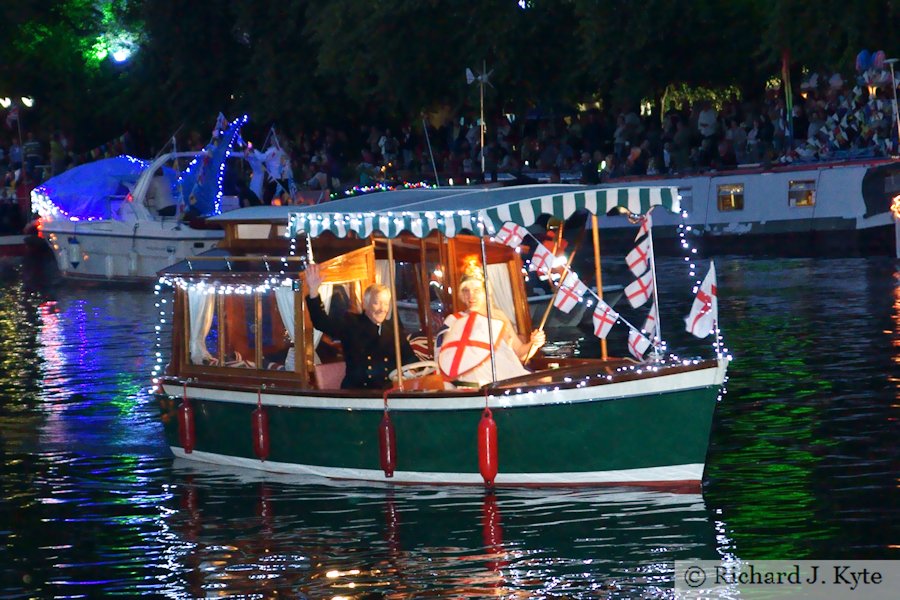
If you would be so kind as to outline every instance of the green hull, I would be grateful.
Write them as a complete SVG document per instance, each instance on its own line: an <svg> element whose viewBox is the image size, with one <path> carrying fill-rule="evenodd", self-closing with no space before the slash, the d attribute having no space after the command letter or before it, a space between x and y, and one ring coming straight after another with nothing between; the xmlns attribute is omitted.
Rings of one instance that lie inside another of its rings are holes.
<svg viewBox="0 0 900 600"><path fill-rule="evenodd" d="M425 403L391 399L389 415L396 434L396 473L388 480L380 467L379 428L384 412L379 398L358 409L342 398L290 403L269 393L263 399L268 418L269 457L263 462L254 455L251 416L256 407L249 394L230 394L226 391L196 388L189 392L194 419L195 443L192 453L183 452L176 409L182 401L162 395L162 404L168 408L165 430L169 444L177 456L280 472L310 473L339 478L417 483L480 483L477 436L485 398L469 396L458 408L446 408L460 398L432 398ZM680 377L690 381L680 389L618 397L602 397L617 392L607 385L584 390L558 390L533 393L531 403L517 402L517 395L490 398L498 439L499 484L530 485L628 483L682 484L701 480L711 425L724 369L711 368Z"/></svg>

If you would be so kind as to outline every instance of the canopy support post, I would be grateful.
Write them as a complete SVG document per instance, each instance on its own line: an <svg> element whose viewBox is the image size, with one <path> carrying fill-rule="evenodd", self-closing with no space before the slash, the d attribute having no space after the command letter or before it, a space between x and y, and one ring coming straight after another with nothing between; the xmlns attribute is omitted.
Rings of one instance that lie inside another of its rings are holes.
<svg viewBox="0 0 900 600"><path fill-rule="evenodd" d="M402 390L403 386L402 359L400 347L399 316L397 306L395 275L394 271L395 267L393 253L392 238L386 238L387 245L389 280L391 298L392 320L397 377L397 387Z"/></svg>
<svg viewBox="0 0 900 600"><path fill-rule="evenodd" d="M480 240L482 259L485 281L485 288L486 308L488 323L488 333L489 339L492 381L496 384L497 378L494 345L492 315L492 300L489 294L488 267L484 234L482 233Z"/></svg>

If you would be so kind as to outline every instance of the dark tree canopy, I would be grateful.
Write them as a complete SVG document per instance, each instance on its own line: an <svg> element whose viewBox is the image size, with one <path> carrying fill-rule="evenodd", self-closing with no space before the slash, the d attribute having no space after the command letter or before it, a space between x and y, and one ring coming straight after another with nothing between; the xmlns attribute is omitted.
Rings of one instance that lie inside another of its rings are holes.
<svg viewBox="0 0 900 600"><path fill-rule="evenodd" d="M272 124L287 129L363 123L396 124L418 120L425 113L461 111L473 118L479 109L478 86L466 84L465 68L491 71L484 101L487 115L599 101L610 108L659 99L670 84L716 88L734 86L752 97L779 71L786 50L795 68L822 69L852 74L854 57L862 48L900 55L895 31L900 21L900 4L895 0L863 0L856 2L785 0L489 0L474 2L443 0L283 0L277 3L236 0L65 0L58 2L21 0L0 4L0 96L34 95L39 109L33 111L45 128L67 127L84 146L100 142L129 128L141 130L150 143L159 145L180 126L207 131L218 112L251 114L251 131L264 131ZM92 47L114 27L133 33L138 50L127 64L92 59Z"/></svg>

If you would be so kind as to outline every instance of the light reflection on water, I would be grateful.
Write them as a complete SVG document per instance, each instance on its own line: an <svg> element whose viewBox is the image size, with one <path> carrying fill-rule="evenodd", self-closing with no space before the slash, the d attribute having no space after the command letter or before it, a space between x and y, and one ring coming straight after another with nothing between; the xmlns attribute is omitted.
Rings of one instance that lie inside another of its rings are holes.
<svg viewBox="0 0 900 600"><path fill-rule="evenodd" d="M305 481L173 461L165 448L157 408L146 389L154 357L154 298L151 290L75 288L17 274L4 279L0 296L0 420L3 465L0 540L0 594L4 597L62 597L145 594L181 598L204 596L385 598L390 597L656 597L669 594L674 558L897 558L897 541L885 523L896 522L897 347L900 298L893 262L872 260L746 260L717 258L725 338L734 355L727 395L717 410L703 496L628 489L575 490L499 490L495 496L460 488L378 488ZM662 305L663 329L672 349L691 342L678 326L690 300L673 295ZM588 332L569 331L579 353L592 343ZM661 270L677 268L661 260Z"/></svg>

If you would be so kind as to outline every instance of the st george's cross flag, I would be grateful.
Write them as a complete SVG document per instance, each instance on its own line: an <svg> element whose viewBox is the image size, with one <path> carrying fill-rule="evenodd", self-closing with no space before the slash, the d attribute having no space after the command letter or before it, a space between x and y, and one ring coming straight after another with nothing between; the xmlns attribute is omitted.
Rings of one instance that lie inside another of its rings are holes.
<svg viewBox="0 0 900 600"><path fill-rule="evenodd" d="M637 330L631 329L629 333L628 345L630 353L637 359L642 359L647 350L651 345L649 340Z"/></svg>
<svg viewBox="0 0 900 600"><path fill-rule="evenodd" d="M700 338L706 338L713 329L718 318L716 273L714 265L711 261L709 270L696 294L691 310L685 321L687 331Z"/></svg>
<svg viewBox="0 0 900 600"><path fill-rule="evenodd" d="M506 222L493 238L498 242L509 246L515 248L521 245L524 239L527 234L527 230L523 227L512 222Z"/></svg>
<svg viewBox="0 0 900 600"><path fill-rule="evenodd" d="M564 312L569 313L575 305L582 301L584 295L587 291L587 287L578 277L576 273L569 271L566 274L553 300L554 306Z"/></svg>
<svg viewBox="0 0 900 600"><path fill-rule="evenodd" d="M553 266L554 255L547 247L542 244L538 244L536 247L530 262L529 270L538 272L540 274L548 274Z"/></svg>
<svg viewBox="0 0 900 600"><path fill-rule="evenodd" d="M654 336L657 330L657 314L655 302L651 307L643 326L642 329L647 335Z"/></svg>
<svg viewBox="0 0 900 600"><path fill-rule="evenodd" d="M650 261L650 240L649 237L637 244L635 248L626 255L626 262L628 267L635 276L639 276L646 272L649 267Z"/></svg>
<svg viewBox="0 0 900 600"><path fill-rule="evenodd" d="M641 218L639 229L635 237L635 242L643 236L648 234L652 226L651 215L648 213Z"/></svg>
<svg viewBox="0 0 900 600"><path fill-rule="evenodd" d="M646 303L652 295L653 291L652 271L647 271L644 275L640 277L626 287L624 291L627 298L632 307L636 308Z"/></svg>
<svg viewBox="0 0 900 600"><path fill-rule="evenodd" d="M605 339L613 326L619 318L619 314L615 311L607 304L602 300L598 300L593 316L594 335L599 338Z"/></svg>

